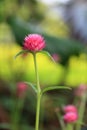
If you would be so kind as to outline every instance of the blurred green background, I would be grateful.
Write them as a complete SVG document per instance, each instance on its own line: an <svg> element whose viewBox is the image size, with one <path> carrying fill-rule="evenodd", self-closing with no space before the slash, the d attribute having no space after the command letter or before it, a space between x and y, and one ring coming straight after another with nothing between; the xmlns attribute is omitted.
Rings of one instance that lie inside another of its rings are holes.
<svg viewBox="0 0 87 130"><path fill-rule="evenodd" d="M12 100L11 93L16 90L16 84L19 82L29 81L35 83L35 75L32 56L31 54L26 55L18 57L15 61L14 59L14 55L22 49L23 41L24 37L28 34L33 33L39 33L43 35L45 37L46 41L46 46L45 50L49 51L54 58L56 64L51 61L48 57L43 54L39 53L37 58L39 71L40 81L41 87L45 87L55 85L62 85L69 86L73 88L77 87L81 84L87 84L87 55L85 52L85 46L77 41L71 40L69 37L69 31L70 31L68 27L60 17L53 14L47 13L48 11L48 7L46 4L39 2L35 0L0 0L0 113L4 113L0 117L0 122L9 122L10 119L9 116L11 112L11 109L14 103L13 98ZM44 118L42 115L41 121L45 123L46 128L51 130L52 129L56 128L55 120L56 120L54 115L53 112L53 107L55 106L53 102L53 95L58 101L57 100L57 105L64 104L68 102L66 97L67 93L71 95L71 92L66 91L66 94L62 93L60 97L58 90L53 92L54 93L49 93L43 97L43 101L48 102L48 104L44 103L45 107ZM23 109L23 113L22 114L23 118L20 122L24 124L21 129L27 130L28 128L33 129L35 118L35 98L33 103L32 97L34 96L30 88L29 96L26 97L25 105ZM53 126L50 129L51 122L52 121ZM32 120L28 119L32 116ZM50 110L52 113L52 115L50 115ZM3 126L1 125L0 125L1 128Z"/></svg>

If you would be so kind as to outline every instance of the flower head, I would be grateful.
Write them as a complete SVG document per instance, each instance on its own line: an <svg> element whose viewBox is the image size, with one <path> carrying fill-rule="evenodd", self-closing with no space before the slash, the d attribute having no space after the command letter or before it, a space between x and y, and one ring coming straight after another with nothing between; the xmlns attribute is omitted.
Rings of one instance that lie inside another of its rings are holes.
<svg viewBox="0 0 87 130"><path fill-rule="evenodd" d="M43 37L41 35L37 34L31 34L27 36L26 36L24 40L24 49L27 50L34 52L41 51L45 46L45 41Z"/></svg>
<svg viewBox="0 0 87 130"><path fill-rule="evenodd" d="M78 114L75 112L70 112L66 113L63 117L64 121L68 123L72 123L76 121L77 121L78 117Z"/></svg>
<svg viewBox="0 0 87 130"><path fill-rule="evenodd" d="M64 107L64 112L67 112L65 113L70 112L77 112L77 108L73 105L68 105Z"/></svg>

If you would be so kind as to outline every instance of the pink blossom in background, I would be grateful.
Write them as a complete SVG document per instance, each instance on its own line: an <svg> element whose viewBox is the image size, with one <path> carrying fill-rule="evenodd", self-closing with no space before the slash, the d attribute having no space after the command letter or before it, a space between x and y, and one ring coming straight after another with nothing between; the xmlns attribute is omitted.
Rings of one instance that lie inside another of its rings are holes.
<svg viewBox="0 0 87 130"><path fill-rule="evenodd" d="M28 86L23 82L19 82L18 84L17 82L17 93L18 97L23 96L25 92L26 91Z"/></svg>
<svg viewBox="0 0 87 130"><path fill-rule="evenodd" d="M79 97L83 95L87 90L87 85L83 84L81 84L75 91L75 95Z"/></svg>
<svg viewBox="0 0 87 130"><path fill-rule="evenodd" d="M68 123L72 123L77 121L78 117L78 114L75 112L70 112L66 113L63 117L64 121Z"/></svg>
<svg viewBox="0 0 87 130"><path fill-rule="evenodd" d="M70 112L77 112L77 110L76 106L72 105L68 105L63 108L63 109L65 113Z"/></svg>
<svg viewBox="0 0 87 130"><path fill-rule="evenodd" d="M60 61L60 58L58 54L54 53L52 56L55 62L56 60L56 62Z"/></svg>
<svg viewBox="0 0 87 130"><path fill-rule="evenodd" d="M43 37L39 34L29 34L31 35L26 36L24 40L24 49L27 50L35 52L40 51L45 47L45 41Z"/></svg>

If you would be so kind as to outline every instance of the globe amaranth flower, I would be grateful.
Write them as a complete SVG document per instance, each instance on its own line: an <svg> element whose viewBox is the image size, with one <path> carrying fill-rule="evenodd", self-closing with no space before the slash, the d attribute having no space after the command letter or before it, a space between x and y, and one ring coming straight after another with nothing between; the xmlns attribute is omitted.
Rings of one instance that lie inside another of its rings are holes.
<svg viewBox="0 0 87 130"><path fill-rule="evenodd" d="M71 123L76 122L78 118L78 114L75 112L70 112L66 113L63 117L64 121L67 123Z"/></svg>
<svg viewBox="0 0 87 130"><path fill-rule="evenodd" d="M26 50L30 50L28 51L34 52L41 51L45 46L45 41L43 37L39 34L31 34L27 36L26 36L24 40L24 49Z"/></svg>
<svg viewBox="0 0 87 130"><path fill-rule="evenodd" d="M70 112L77 112L77 110L76 106L72 105L68 105L63 108L65 113Z"/></svg>

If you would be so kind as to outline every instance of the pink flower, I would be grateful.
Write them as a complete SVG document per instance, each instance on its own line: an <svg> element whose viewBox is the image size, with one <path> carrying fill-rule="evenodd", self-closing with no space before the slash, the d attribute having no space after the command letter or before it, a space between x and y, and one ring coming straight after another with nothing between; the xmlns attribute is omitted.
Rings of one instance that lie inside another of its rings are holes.
<svg viewBox="0 0 87 130"><path fill-rule="evenodd" d="M73 105L68 105L64 107L64 112L67 112L65 113L70 112L77 112L77 108Z"/></svg>
<svg viewBox="0 0 87 130"><path fill-rule="evenodd" d="M87 90L87 85L83 84L81 84L75 91L75 95L79 97L81 97Z"/></svg>
<svg viewBox="0 0 87 130"><path fill-rule="evenodd" d="M65 122L69 123L73 123L73 122L77 121L78 117L78 114L75 112L69 112L65 114L63 118Z"/></svg>
<svg viewBox="0 0 87 130"><path fill-rule="evenodd" d="M23 96L26 90L27 90L27 86L24 82L21 82L17 83L17 93L18 97L19 97Z"/></svg>
<svg viewBox="0 0 87 130"><path fill-rule="evenodd" d="M52 56L53 58L56 62L60 61L60 58L58 54L54 53Z"/></svg>
<svg viewBox="0 0 87 130"><path fill-rule="evenodd" d="M42 50L45 46L45 41L43 37L41 35L37 34L31 34L27 36L26 36L24 40L24 49L27 50L35 52Z"/></svg>

